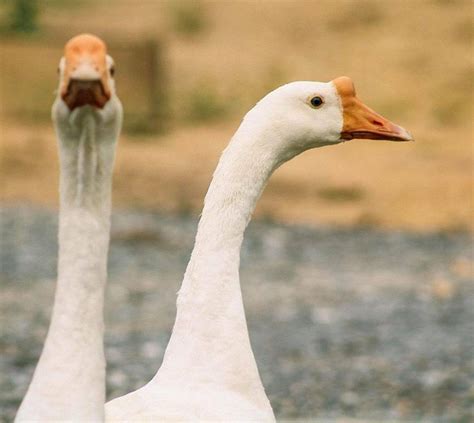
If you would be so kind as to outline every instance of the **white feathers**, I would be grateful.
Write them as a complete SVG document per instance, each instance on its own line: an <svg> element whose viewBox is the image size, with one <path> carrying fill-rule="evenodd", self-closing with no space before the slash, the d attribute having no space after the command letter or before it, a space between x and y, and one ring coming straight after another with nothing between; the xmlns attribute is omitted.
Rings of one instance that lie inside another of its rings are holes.
<svg viewBox="0 0 474 423"><path fill-rule="evenodd" d="M187 268L177 302L177 318L161 367L151 382L138 390L106 404L106 419L133 421L206 420L233 421L274 421L274 415L263 388L250 344L239 282L240 249L244 232L257 201L269 177L278 166L306 149L339 142L343 120L341 108L335 88L331 83L295 82L279 88L265 97L248 113L220 159L206 197L193 252ZM315 94L324 98L324 106L315 110L309 101Z"/></svg>
<svg viewBox="0 0 474 423"><path fill-rule="evenodd" d="M70 111L59 95L54 103L52 113L59 142L60 158L60 201L58 277L51 323L42 353L29 388L17 414L16 421L102 421L104 417L105 387L105 363L103 347L103 307L110 224L110 206L112 171L116 144L122 122L122 108L115 92L102 110L87 106ZM60 65L60 71L64 72L64 59Z"/></svg>

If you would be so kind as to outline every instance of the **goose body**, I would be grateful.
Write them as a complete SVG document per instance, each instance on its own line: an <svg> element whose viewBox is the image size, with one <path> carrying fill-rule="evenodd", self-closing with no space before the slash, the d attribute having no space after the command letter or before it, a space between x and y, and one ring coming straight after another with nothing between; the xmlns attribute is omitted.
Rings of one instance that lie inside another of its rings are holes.
<svg viewBox="0 0 474 423"><path fill-rule="evenodd" d="M64 57L60 61L59 70L60 78L58 94L52 109L52 115L57 136L60 156L60 197L58 275L52 318L43 350L30 385L17 414L16 421L102 421L104 417L105 385L105 363L103 347L103 307L110 222L112 172L116 144L122 123L122 107L116 95L112 76L113 60L107 54L104 42L93 35L83 34L72 39L66 44Z"/></svg>
<svg viewBox="0 0 474 423"><path fill-rule="evenodd" d="M221 157L206 196L193 250L177 300L177 316L171 337L162 364L154 378L144 387L106 404L106 419L112 421L274 421L274 415L260 378L249 339L239 280L240 250L245 229L266 182L276 168L307 149L340 143L345 140L362 137L382 140L407 141L412 139L408 132L372 111L356 97L352 81L345 76L328 83L298 81L280 87L263 98L246 116Z"/></svg>

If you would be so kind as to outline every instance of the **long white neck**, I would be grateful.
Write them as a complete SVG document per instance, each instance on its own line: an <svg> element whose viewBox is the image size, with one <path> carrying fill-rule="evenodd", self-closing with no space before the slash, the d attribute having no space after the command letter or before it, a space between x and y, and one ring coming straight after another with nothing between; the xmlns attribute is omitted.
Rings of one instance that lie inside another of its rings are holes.
<svg viewBox="0 0 474 423"><path fill-rule="evenodd" d="M116 122L105 126L92 111L86 107L73 112L67 122L56 122L56 128L59 139L60 161L60 200L58 278L51 323L43 350L31 384L17 416L17 420L48 420L61 419L99 421L103 419L105 395L105 364L103 346L103 307L109 237L111 198L111 185L115 145L118 134Z"/></svg>
<svg viewBox="0 0 474 423"><path fill-rule="evenodd" d="M270 407L260 379L249 339L239 280L240 250L245 229L268 178L279 163L258 140L277 136L244 121L222 156L205 199L205 203L196 238L194 249L184 277L178 300L177 318L162 366L151 383L191 383L196 380L230 389L241 394L261 408L266 409Z"/></svg>

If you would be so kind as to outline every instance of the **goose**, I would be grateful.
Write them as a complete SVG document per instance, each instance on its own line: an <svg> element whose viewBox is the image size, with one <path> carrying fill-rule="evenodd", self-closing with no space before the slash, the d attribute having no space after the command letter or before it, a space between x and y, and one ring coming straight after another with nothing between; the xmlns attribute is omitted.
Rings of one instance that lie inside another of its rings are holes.
<svg viewBox="0 0 474 423"><path fill-rule="evenodd" d="M266 95L245 117L221 157L206 195L193 250L177 299L177 314L173 330L160 368L151 381L140 389L108 402L105 407L107 421L274 421L275 417L261 381L250 343L239 280L240 250L244 233L256 204L269 177L282 164L308 149L336 144L356 138L393 141L409 141L413 139L406 130L376 113L358 99L351 78L340 77L326 83L307 81L293 82L280 87Z"/></svg>
<svg viewBox="0 0 474 423"><path fill-rule="evenodd" d="M60 161L60 194L58 276L51 322L42 352L31 382L16 416L16 421L51 421L55 420L88 421L103 421L105 396L105 363L103 345L103 308L109 236L111 205L111 184L115 149L122 123L122 105L115 92L113 59L108 55L105 43L97 37L89 34L81 34L68 41L59 64L59 88L52 109L52 117L58 141Z"/></svg>

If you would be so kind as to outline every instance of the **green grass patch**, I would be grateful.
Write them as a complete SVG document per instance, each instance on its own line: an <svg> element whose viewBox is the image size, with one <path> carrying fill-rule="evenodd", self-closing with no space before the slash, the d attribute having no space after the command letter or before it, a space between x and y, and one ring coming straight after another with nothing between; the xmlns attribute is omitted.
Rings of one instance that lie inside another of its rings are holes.
<svg viewBox="0 0 474 423"><path fill-rule="evenodd" d="M365 195L363 190L357 187L350 186L352 187L326 187L322 188L317 191L318 196L323 199L332 202L352 202L359 201L364 198Z"/></svg>
<svg viewBox="0 0 474 423"><path fill-rule="evenodd" d="M204 6L201 1L195 0L183 0L179 1L171 1L169 5L169 16L173 31L178 34L189 37L197 36L203 32L208 28L209 23Z"/></svg>
<svg viewBox="0 0 474 423"><path fill-rule="evenodd" d="M211 84L200 84L192 89L188 94L184 96L185 106L184 104L185 113L185 117L188 121L195 122L206 122L220 119L229 113L229 102L221 98L220 96Z"/></svg>

